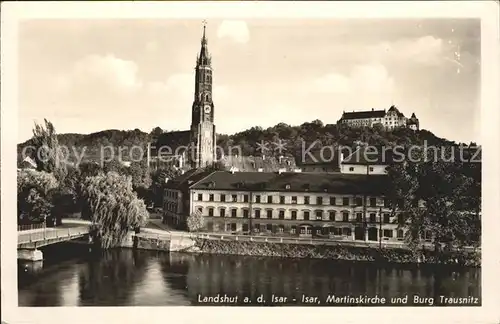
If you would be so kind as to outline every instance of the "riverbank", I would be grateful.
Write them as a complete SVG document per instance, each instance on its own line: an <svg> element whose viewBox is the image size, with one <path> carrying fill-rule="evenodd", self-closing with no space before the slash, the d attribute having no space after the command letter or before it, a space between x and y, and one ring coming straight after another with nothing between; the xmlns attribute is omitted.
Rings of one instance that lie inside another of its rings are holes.
<svg viewBox="0 0 500 324"><path fill-rule="evenodd" d="M403 264L447 264L470 267L481 267L481 251L465 251L443 252L438 254L430 250L416 252L405 248L385 246L381 248L374 246L345 245L341 243L330 242L326 243L314 240L306 240L299 243L283 242L278 238L274 241L269 242L270 238L265 240L257 241L257 237L252 241L247 236L245 242L237 236L225 235L223 237L212 234L193 234L182 232L173 232L155 229L145 229L139 234L130 233L120 246L142 250L211 254L272 257L321 259L351 261Z"/></svg>
<svg viewBox="0 0 500 324"><path fill-rule="evenodd" d="M394 248L390 249L369 247L309 245L301 244L297 244L256 242L224 241L199 238L195 238L193 248L185 252L192 252L212 254L258 256L263 256L289 258L306 258L340 260L351 261L362 261L382 263L417 264L453 264L471 267L481 267L481 256L480 252L456 252L442 253L437 255L432 251L420 251L416 253L407 249L402 249Z"/></svg>

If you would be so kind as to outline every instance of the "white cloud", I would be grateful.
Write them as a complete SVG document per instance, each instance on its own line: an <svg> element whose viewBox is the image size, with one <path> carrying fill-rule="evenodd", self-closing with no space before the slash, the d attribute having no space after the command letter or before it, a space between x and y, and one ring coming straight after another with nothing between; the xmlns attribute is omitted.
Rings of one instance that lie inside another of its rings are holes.
<svg viewBox="0 0 500 324"><path fill-rule="evenodd" d="M393 42L383 42L371 47L368 51L374 54L372 55L377 59L404 61L410 60L425 64L436 64L442 62L443 51L444 49L444 44L442 39L431 36L424 36L424 37L412 39L404 39Z"/></svg>
<svg viewBox="0 0 500 324"><path fill-rule="evenodd" d="M178 93L183 95L192 94L194 90L195 82L194 83L195 77L195 73L179 73L170 75L164 84L164 89L167 91L174 91Z"/></svg>
<svg viewBox="0 0 500 324"><path fill-rule="evenodd" d="M104 56L94 55L90 55L76 62L71 72L67 77L69 82L74 87L82 87L89 86L92 88L99 88L103 87L117 91L131 91L136 90L142 87L142 82L138 79L137 72L138 68L135 62L124 60L109 54Z"/></svg>
<svg viewBox="0 0 500 324"><path fill-rule="evenodd" d="M312 91L324 92L328 93L329 92L335 92L346 93L351 90L351 84L350 79L346 76L336 73L330 73L313 80L311 87L310 87Z"/></svg>
<svg viewBox="0 0 500 324"><path fill-rule="evenodd" d="M394 88L394 80L388 73L387 69L382 64L371 64L367 65L358 65L353 68L347 76L336 72L333 72L322 76L309 82L309 84L306 88L310 91L328 93L345 93L343 94L369 93L392 92Z"/></svg>
<svg viewBox="0 0 500 324"><path fill-rule="evenodd" d="M217 37L222 38L226 37L231 39L236 42L241 43L247 43L250 37L249 30L247 24L243 21L226 20L221 23L218 29L217 33Z"/></svg>
<svg viewBox="0 0 500 324"><path fill-rule="evenodd" d="M384 65L379 64L355 65L348 73L344 74L335 71L312 80L308 80L303 88L308 96L312 96L316 95L327 96L331 95L331 107L335 107L341 109L367 109L373 107L385 107L390 105L394 98L396 92L394 79L389 74Z"/></svg>

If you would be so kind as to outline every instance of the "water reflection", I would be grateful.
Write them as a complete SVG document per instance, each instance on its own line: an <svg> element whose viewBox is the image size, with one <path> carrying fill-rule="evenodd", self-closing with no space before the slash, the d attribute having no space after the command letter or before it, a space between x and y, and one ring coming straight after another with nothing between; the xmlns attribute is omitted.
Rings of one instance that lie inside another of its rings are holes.
<svg viewBox="0 0 500 324"><path fill-rule="evenodd" d="M19 266L19 306L126 306L130 305L147 306L166 306L198 304L199 298L221 295L238 296L238 305L250 305L243 303L244 296L255 302L260 295L266 300L263 304L270 304L271 295L288 297L286 305L296 305L303 295L318 296L321 301L333 294L337 296L377 295L385 298L410 296L409 305L414 294L423 297L434 297L437 303L439 296L455 297L480 296L480 269L433 267L376 266L364 263L338 262L327 260L292 260L273 258L179 254L124 249L107 251L100 254L84 253L78 258L46 260L41 270L31 272Z"/></svg>

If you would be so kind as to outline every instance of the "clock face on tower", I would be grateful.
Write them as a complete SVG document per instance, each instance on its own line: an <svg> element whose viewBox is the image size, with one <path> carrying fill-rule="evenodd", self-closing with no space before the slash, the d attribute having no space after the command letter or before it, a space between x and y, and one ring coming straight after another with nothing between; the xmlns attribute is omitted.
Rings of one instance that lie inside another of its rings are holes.
<svg viewBox="0 0 500 324"><path fill-rule="evenodd" d="M204 112L208 114L209 112L210 114L211 109L212 108L208 105L207 104L204 108Z"/></svg>

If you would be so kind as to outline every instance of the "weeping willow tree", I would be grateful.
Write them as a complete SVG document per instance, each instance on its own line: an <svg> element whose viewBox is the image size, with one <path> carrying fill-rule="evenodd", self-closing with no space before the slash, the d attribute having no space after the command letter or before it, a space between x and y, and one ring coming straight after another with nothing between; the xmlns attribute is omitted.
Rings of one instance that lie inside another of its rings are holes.
<svg viewBox="0 0 500 324"><path fill-rule="evenodd" d="M84 182L82 193L82 217L92 221L91 234L102 248L107 248L114 247L120 244L130 230L138 228L146 224L148 217L148 213L143 200L137 198L137 194L133 191L131 178L112 172L108 172L107 174L101 173L95 176L87 177Z"/></svg>

